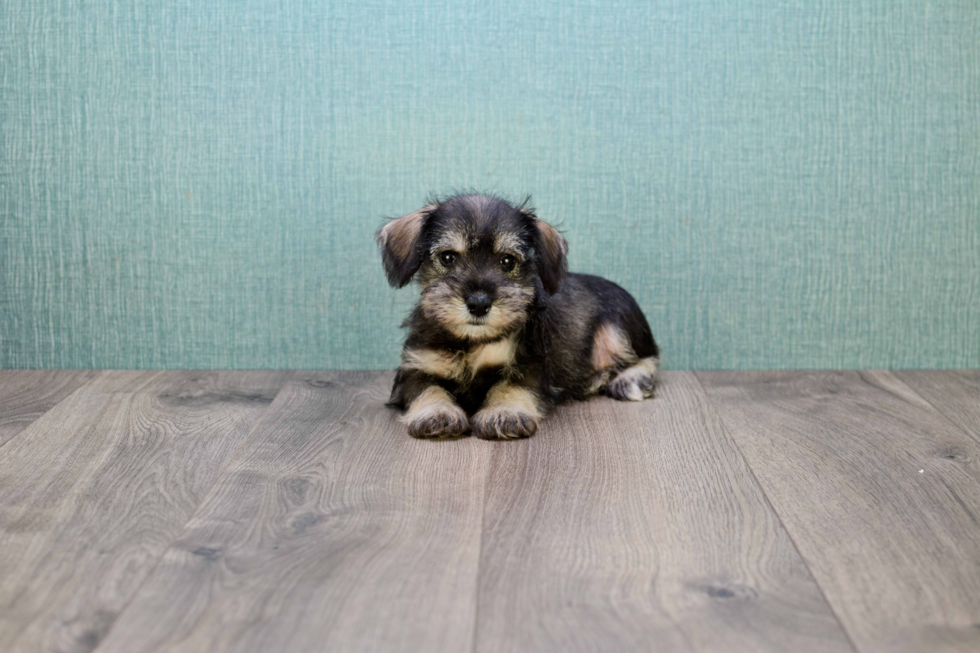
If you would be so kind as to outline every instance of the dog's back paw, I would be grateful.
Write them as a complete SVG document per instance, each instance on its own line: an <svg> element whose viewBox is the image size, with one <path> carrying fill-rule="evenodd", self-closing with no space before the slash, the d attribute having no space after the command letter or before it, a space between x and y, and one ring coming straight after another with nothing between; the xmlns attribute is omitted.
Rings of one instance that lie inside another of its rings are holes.
<svg viewBox="0 0 980 653"><path fill-rule="evenodd" d="M622 401L639 401L653 396L654 392L659 361L655 356L639 360L636 364L622 370L610 381L607 387L607 392L612 398Z"/></svg>

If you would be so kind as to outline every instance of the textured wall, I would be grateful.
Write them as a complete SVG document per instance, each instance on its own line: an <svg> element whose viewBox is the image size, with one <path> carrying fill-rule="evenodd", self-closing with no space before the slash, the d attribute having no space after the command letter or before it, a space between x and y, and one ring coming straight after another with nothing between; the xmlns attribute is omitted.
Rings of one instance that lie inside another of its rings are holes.
<svg viewBox="0 0 980 653"><path fill-rule="evenodd" d="M976 1L866 0L663 2L529 2L214 0L204 2L3 0L0 17L0 367L208 367L375 368L395 365L400 336L397 325L413 299L411 290L388 289L371 236L384 217L415 210L429 192L468 187L533 197L542 217L564 224L574 269L604 274L635 292L672 368L898 367L980 367L980 5Z"/></svg>

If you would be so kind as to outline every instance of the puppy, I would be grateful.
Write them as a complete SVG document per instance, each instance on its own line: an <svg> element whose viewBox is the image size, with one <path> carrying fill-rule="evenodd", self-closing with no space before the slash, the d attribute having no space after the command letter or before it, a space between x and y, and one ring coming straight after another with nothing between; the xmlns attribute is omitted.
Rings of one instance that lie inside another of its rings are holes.
<svg viewBox="0 0 980 653"><path fill-rule="evenodd" d="M402 326L409 330L388 404L405 410L402 419L413 437L457 436L469 430L480 439L507 439L531 436L551 407L566 400L580 400L603 392L616 399L636 401L652 396L660 354L647 322L635 300L624 289L600 277L567 273L567 242L554 227L538 218L526 202L516 207L499 198L476 194L451 197L389 222L376 234L389 284L401 288L417 277L422 297Z"/></svg>

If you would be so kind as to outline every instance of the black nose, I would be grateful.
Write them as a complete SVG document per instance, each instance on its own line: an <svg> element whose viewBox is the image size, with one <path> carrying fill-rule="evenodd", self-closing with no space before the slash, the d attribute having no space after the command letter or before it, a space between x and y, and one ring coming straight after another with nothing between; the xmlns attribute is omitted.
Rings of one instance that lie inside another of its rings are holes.
<svg viewBox="0 0 980 653"><path fill-rule="evenodd" d="M484 316L489 312L492 302L488 295L482 292L477 292L470 295L465 302L469 311L473 316L480 317Z"/></svg>

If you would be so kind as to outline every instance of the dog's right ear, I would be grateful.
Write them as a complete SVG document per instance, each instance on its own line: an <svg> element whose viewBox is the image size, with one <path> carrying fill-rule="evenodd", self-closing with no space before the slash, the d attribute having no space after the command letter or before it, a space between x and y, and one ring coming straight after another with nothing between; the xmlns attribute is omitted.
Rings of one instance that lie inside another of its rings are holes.
<svg viewBox="0 0 980 653"><path fill-rule="evenodd" d="M391 220L375 234L375 239L380 249L387 278L390 285L399 289L409 283L421 264L420 240L431 212L437 204L431 204L405 216Z"/></svg>

